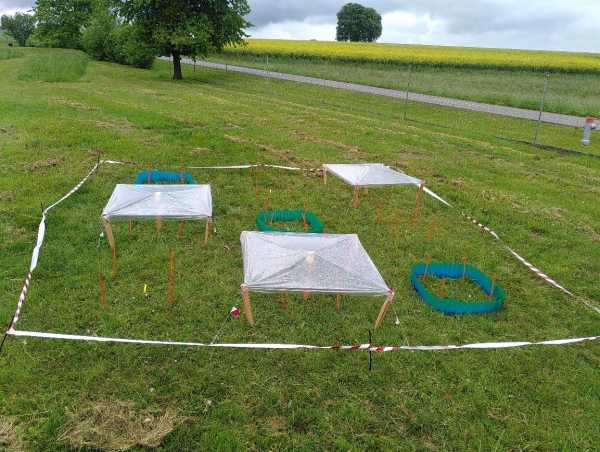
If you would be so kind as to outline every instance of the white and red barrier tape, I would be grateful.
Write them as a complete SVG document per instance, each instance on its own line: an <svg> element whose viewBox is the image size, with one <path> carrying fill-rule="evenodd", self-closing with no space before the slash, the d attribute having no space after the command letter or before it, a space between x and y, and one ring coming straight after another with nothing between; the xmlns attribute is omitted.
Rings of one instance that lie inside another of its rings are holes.
<svg viewBox="0 0 600 452"><path fill-rule="evenodd" d="M347 350L364 350L374 352L383 352L404 350L415 351L426 351L472 349L492 349L550 345L563 345L600 340L600 336L561 339L538 342L523 341L478 343L459 345L376 346L369 344L321 346L296 344L207 344L195 342L187 342L165 341L118 338L65 334L44 332L20 331L16 330L16 325L20 317L23 305L30 287L33 272L37 266L39 255L45 234L45 221L48 212L79 190L102 164L127 164L123 162L108 160L100 160L81 181L60 199L43 210L38 232L38 238L32 254L31 265L20 294L15 314L6 335L20 337L30 337L111 343L147 344L198 347L251 349L266 349ZM508 250L520 261L546 281L571 296L577 297L536 268L515 252L509 247L505 245ZM225 167L187 167L193 169L240 169L261 166L295 170L300 170L300 168L286 167L274 165L240 165ZM501 242L500 237L488 227L465 215L468 219ZM424 189L430 195L447 205L452 206L430 190ZM599 309L592 305L587 304L593 309L600 313Z"/></svg>
<svg viewBox="0 0 600 452"><path fill-rule="evenodd" d="M151 340L80 335L10 330L9 335L20 337L32 337L50 339L107 343L137 344L209 348L288 350L304 349L309 350L330 350L383 352L398 351L436 351L470 349L496 349L517 348L529 346L552 346L573 344L600 340L600 336L596 336L551 340L537 342L521 341L474 343L459 345L407 345L379 346L371 344L337 345L323 346L303 344L263 343L209 343Z"/></svg>

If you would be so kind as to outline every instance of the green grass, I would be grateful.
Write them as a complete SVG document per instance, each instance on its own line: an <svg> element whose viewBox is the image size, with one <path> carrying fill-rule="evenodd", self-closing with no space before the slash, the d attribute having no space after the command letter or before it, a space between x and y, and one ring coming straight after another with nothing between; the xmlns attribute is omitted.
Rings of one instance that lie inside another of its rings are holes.
<svg viewBox="0 0 600 452"><path fill-rule="evenodd" d="M544 86L544 73L529 71L507 71L488 69L416 66L411 69L407 66L378 63L358 63L271 56L267 57L248 54L233 54L225 53L211 57L212 61L301 75L401 90L405 90L410 82L410 90L421 93L523 108L539 109ZM598 86L599 75L593 74L553 73L550 77L548 93L545 106L546 111L584 116L590 115L600 118L600 90Z"/></svg>
<svg viewBox="0 0 600 452"><path fill-rule="evenodd" d="M18 58L23 56L23 52L22 52L18 49L13 48L9 47L0 47L0 60L5 60L14 58Z"/></svg>
<svg viewBox="0 0 600 452"><path fill-rule="evenodd" d="M352 189L332 177L326 186L318 177L266 169L258 172L259 198L247 171L192 171L196 181L211 184L217 231L206 248L201 246L204 224L187 223L183 239L176 240L177 224L169 223L157 234L152 223L137 223L130 234L125 223L115 227L119 252L119 275L110 279L110 251L100 235L99 216L116 183L133 182L139 167L106 165L79 192L49 214L46 240L18 329L157 339L211 341L232 306L241 304L242 265L239 233L253 226L268 189L272 208L308 208L321 218L328 232L357 233L387 282L396 289L397 327L392 310L373 338L376 344L436 344L573 337L600 333L600 317L539 280L497 244L457 214L465 211L493 227L509 244L566 287L589 299L600 301L600 257L599 160L550 152L492 138L499 130L525 136L532 131L531 123L419 105L411 106L410 121L403 121L402 104L389 99L222 72L184 68L186 80L172 83L168 65L160 61L152 72L91 61L84 79L76 83L36 83L20 80L17 74L27 64L25 59L0 61L0 144L4 156L0 170L0 313L3 323L12 316L36 236L40 211L75 185L96 161L97 150L106 158L140 162L142 167L179 170L182 165L222 165L257 162L314 167L322 163L374 161L395 165L420 178L458 208L451 210L427 197L417 226L411 226L415 187L373 188L359 209L350 209ZM132 401L138 410L175 408L190 419L164 438L162 450L318 449L361 450L489 449L592 450L600 443L599 416L598 344L513 350L374 354L374 371L369 373L367 353L268 351L215 351L181 348L96 344L9 338L0 359L0 417L13 419L32 450L66 450L67 444L58 440L72 411L91 402ZM280 310L277 295L252 295L257 325L253 330L238 320L226 323L219 338L224 342L276 342L325 344L365 342L382 299L345 297L339 315L332 296L291 297L289 313ZM507 294L507 307L496 315L449 317L429 309L410 287L409 268L427 255L433 260L460 261L463 257L486 273L495 275ZM176 288L173 308L166 307L167 255L176 249ZM541 135L550 142L570 143L574 136L570 128L544 127ZM107 311L98 306L97 271L107 274ZM151 297L142 296L144 283L149 285Z"/></svg>
<svg viewBox="0 0 600 452"><path fill-rule="evenodd" d="M89 59L87 55L82 52L74 50L54 50L51 52L30 52L25 62L22 66L19 74L19 78L24 81L61 82L74 82L80 80L84 75L86 71Z"/></svg>

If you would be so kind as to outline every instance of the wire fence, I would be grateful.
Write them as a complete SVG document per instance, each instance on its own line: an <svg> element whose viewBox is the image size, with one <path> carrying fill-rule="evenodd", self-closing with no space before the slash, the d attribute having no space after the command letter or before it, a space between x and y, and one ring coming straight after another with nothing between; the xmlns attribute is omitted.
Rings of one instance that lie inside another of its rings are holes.
<svg viewBox="0 0 600 452"><path fill-rule="evenodd" d="M506 140L530 145L546 151L600 158L600 119L595 119L589 141L584 142L585 116L600 118L600 86L598 75L499 71L495 70L437 69L410 66L394 69L386 68L364 72L359 66L334 64L330 62L288 61L265 56L254 60L217 62L197 62L202 66L284 80L300 82L330 88L335 88L386 96L398 100L400 119L431 124L435 126L489 135Z"/></svg>

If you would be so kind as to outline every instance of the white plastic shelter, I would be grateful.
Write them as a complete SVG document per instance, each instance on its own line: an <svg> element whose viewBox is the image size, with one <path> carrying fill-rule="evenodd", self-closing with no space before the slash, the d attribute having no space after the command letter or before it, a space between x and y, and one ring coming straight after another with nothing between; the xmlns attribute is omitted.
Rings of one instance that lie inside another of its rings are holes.
<svg viewBox="0 0 600 452"><path fill-rule="evenodd" d="M207 220L205 232L205 243L207 242L212 218L212 201L210 185L147 185L117 184L107 204L102 212L102 218L109 242L114 253L116 246L111 225L111 221L139 220L154 219L161 220L165 219L180 220Z"/></svg>
<svg viewBox="0 0 600 452"><path fill-rule="evenodd" d="M395 170L381 163L367 163L363 164L323 164L324 170L333 174L340 178L350 185L355 186L362 187L405 184L420 185L422 181L406 174Z"/></svg>
<svg viewBox="0 0 600 452"><path fill-rule="evenodd" d="M243 231L241 236L244 270L244 281L242 285L245 315L250 324L254 324L248 292L290 292L362 295L382 295L387 296L376 323L376 328L381 323L393 298L393 292L387 285L355 234L322 234L300 233L258 232Z"/></svg>
<svg viewBox="0 0 600 452"><path fill-rule="evenodd" d="M395 185L411 185L422 186L423 182L418 179L395 170L381 163L366 163L362 164L324 164L323 169L324 183L327 183L327 173L329 172L333 174L354 187L353 200L352 204L356 209L359 204L360 187L364 187L366 195L368 192L368 187L376 186Z"/></svg>

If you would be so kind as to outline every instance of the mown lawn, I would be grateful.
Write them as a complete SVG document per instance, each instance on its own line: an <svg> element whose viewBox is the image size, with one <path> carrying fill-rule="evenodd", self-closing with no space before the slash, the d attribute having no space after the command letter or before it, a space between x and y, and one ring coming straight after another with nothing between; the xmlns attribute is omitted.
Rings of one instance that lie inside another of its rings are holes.
<svg viewBox="0 0 600 452"><path fill-rule="evenodd" d="M530 123L412 104L410 118L427 118L431 121L403 121L402 103L370 96L187 67L184 82L170 82L168 64L161 62L151 72L91 61L80 81L47 83L22 80L27 59L0 60L0 276L0 314L3 322L10 319L28 266L42 206L48 206L78 182L99 157L140 163L140 167L104 165L88 184L49 215L46 241L18 329L122 337L210 342L219 329L222 342L365 343L382 299L345 297L338 315L333 296L292 297L289 312L280 310L277 295L253 295L257 326L253 329L238 320L223 323L230 308L241 303L242 264L239 237L241 230L253 230L255 217L269 191L271 206L286 208L308 207L323 220L327 232L357 233L386 281L396 290L396 303L372 341L377 344L439 344L511 340L539 340L599 334L600 316L537 279L494 241L459 216L463 211L492 226L514 248L562 284L586 299L600 301L600 159L556 153L492 138L506 129L525 136L533 129ZM8 338L0 360L0 420L32 450L63 450L73 447L109 447L122 432L99 421L85 424L85 413L98 407L131 405L133 416L178 414L159 446L165 450L284 450L594 449L600 441L599 344L489 351L397 352L375 355L371 373L366 352L213 350L152 346L118 345ZM248 172L191 170L197 182L212 184L216 231L206 248L201 245L204 225L187 223L183 239L176 238L178 224L167 224L159 234L152 224L118 225L119 274L110 278L111 255L98 218L116 183L132 183L139 168L178 169L187 166L270 163L314 168L325 162L369 162L392 164L421 179L458 208L451 210L428 197L416 226L412 226L416 187L374 188L358 210L350 209L351 189L332 177L327 185L311 174L262 169L257 176L259 196ZM496 277L507 293L507 308L492 315L452 317L432 311L413 293L409 278L410 266L427 256L449 262L463 259ZM168 250L176 249L175 304L169 309L166 304ZM544 134L555 142L573 143L574 130L545 126ZM98 303L97 272L107 275L107 310ZM441 119L462 129L439 127ZM146 283L151 296L142 295Z"/></svg>

